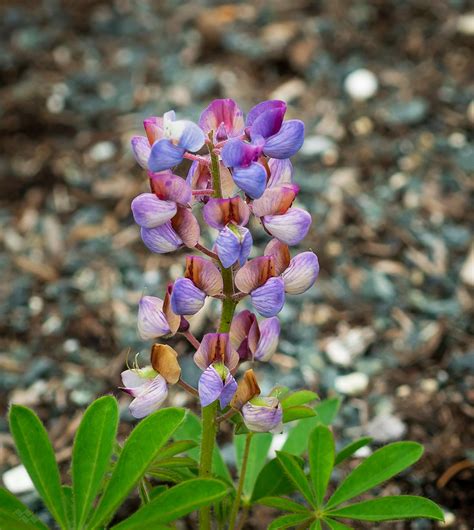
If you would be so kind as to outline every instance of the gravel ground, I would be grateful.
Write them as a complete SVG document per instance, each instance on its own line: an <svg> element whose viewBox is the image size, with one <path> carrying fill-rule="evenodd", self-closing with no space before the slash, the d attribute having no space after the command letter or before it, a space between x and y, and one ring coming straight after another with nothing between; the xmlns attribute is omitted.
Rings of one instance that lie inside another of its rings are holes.
<svg viewBox="0 0 474 530"><path fill-rule="evenodd" d="M129 151L129 138L140 130L142 118L172 109L193 119L215 97L234 97L244 109L266 98L284 98L289 104L288 115L306 121L307 140L294 162L303 204L313 213L314 226L301 247L317 251L323 269L315 289L289 301L282 314L283 336L273 365L259 372L265 389L277 382L316 389L321 395L343 394L344 404L335 428L341 442L362 433L373 435L376 445L404 437L424 443L427 452L419 465L380 491L425 494L443 506L453 529L472 529L473 482L474 352L472 340L474 273L472 190L474 102L473 65L474 14L464 0L342 1L281 0L232 3L131 0L102 1L6 0L0 4L0 185L0 410L0 471L18 465L4 415L10 401L33 406L47 425L62 463L69 459L73 434L84 408L95 396L115 390L127 355L147 349L135 334L136 306L143 291L160 296L167 281L182 274L183 257L150 255L141 243L129 211L130 200L147 186ZM192 323L199 334L216 319L216 307L211 305ZM430 529L438 526L422 521L385 526L389 528ZM128 398L121 396L124 434L133 423L126 410ZM190 380L197 376L190 362L183 369ZM187 346L177 338L174 346L184 353ZM176 392L171 401L182 405L184 397ZM261 528L259 521L252 519L250 528ZM34 495L27 493L26 500L35 505Z"/></svg>

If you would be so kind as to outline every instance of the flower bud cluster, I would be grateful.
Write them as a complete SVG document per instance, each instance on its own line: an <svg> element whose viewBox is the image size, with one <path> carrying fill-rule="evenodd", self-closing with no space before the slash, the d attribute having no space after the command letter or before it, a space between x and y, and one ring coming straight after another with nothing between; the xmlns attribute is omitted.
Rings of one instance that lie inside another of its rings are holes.
<svg viewBox="0 0 474 530"><path fill-rule="evenodd" d="M194 255L187 256L184 276L168 286L163 300L153 296L143 296L138 311L138 331L142 340L153 340L181 333L189 339L195 350L194 362L202 371L197 391L203 407L218 401L222 411L240 412L248 429L257 432L281 430L282 410L277 397L262 397L253 371L248 369L238 384L236 378L240 363L248 361L268 362L276 351L280 330L278 315L284 304L286 294L301 294L313 285L319 273L318 259L312 251L292 255L289 247L300 243L309 231L311 216L306 210L292 206L300 189L293 182L293 168L289 159L301 148L304 136L304 124L299 120L285 120L286 103L275 100L262 102L251 109L246 118L233 99L214 100L201 114L198 124L185 120L177 120L174 111L144 120L145 135L132 138L132 149L138 163L147 171L151 192L141 194L132 201L131 208L144 244L154 253L166 253L185 247L204 253L205 257ZM130 410L135 417L143 417L162 405L168 391L168 384L181 383L178 356L171 347L156 343L152 349L150 368L130 368L122 374L124 389L134 397ZM218 332L205 334L199 342L189 331L188 317L199 312L209 296L223 301L223 314ZM254 244L249 226L253 217L270 237L263 255L249 259ZM202 245L199 216L207 227L216 231L213 247L209 249ZM173 173L173 168L185 159L192 161L186 180ZM234 315L235 308L243 299L248 299L250 306L262 319L248 308Z"/></svg>

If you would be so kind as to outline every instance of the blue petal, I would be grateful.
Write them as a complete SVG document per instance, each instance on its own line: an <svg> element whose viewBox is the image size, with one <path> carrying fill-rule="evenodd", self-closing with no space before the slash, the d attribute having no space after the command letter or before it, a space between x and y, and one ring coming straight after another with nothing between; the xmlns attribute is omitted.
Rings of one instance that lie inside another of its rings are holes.
<svg viewBox="0 0 474 530"><path fill-rule="evenodd" d="M220 403L221 409L223 409L228 405L229 405L237 389L237 383L233 376L228 372L226 377L222 391L219 399Z"/></svg>
<svg viewBox="0 0 474 530"><path fill-rule="evenodd" d="M254 199L261 197L265 189L267 176L265 168L259 163L253 162L249 167L236 167L233 171L233 178L236 185L244 191L249 196Z"/></svg>
<svg viewBox="0 0 474 530"><path fill-rule="evenodd" d="M154 228L141 228L141 236L144 243L151 251L160 254L174 251L182 245L182 241L171 225L172 222L168 221L164 224Z"/></svg>
<svg viewBox="0 0 474 530"><path fill-rule="evenodd" d="M284 304L285 299L284 284L282 277L270 277L264 285L252 291L251 296L252 303L259 314L265 317L270 317L274 316L280 312Z"/></svg>
<svg viewBox="0 0 474 530"><path fill-rule="evenodd" d="M174 313L178 315L192 315L198 312L203 306L206 298L206 294L194 285L194 284L189 278L180 278L174 282L171 298L171 306Z"/></svg>
<svg viewBox="0 0 474 530"><path fill-rule="evenodd" d="M198 387L199 397L201 402L201 406L208 406L219 398L223 390L224 384L221 377L212 365L203 372L199 380Z"/></svg>
<svg viewBox="0 0 474 530"><path fill-rule="evenodd" d="M190 121L182 120L185 125L178 143L178 146L183 148L186 150L194 152L199 151L205 143L205 137L204 133L197 125Z"/></svg>
<svg viewBox="0 0 474 530"><path fill-rule="evenodd" d="M241 235L243 232L243 238L240 249L239 259L239 263L242 267L248 258L253 244L252 236L249 230L241 226Z"/></svg>
<svg viewBox="0 0 474 530"><path fill-rule="evenodd" d="M223 230L220 231L215 243L218 256L224 268L229 268L236 262L239 257L241 249L241 245L238 236L230 229L226 226Z"/></svg>
<svg viewBox="0 0 474 530"><path fill-rule="evenodd" d="M278 159L284 159L289 158L298 152L302 145L304 140L304 125L302 121L298 120L290 120L283 123L279 132L267 139L263 150L266 156Z"/></svg>
<svg viewBox="0 0 474 530"><path fill-rule="evenodd" d="M173 167L181 162L185 153L185 149L182 147L174 145L169 139L161 139L153 144L148 162L148 167L151 172L158 172Z"/></svg>

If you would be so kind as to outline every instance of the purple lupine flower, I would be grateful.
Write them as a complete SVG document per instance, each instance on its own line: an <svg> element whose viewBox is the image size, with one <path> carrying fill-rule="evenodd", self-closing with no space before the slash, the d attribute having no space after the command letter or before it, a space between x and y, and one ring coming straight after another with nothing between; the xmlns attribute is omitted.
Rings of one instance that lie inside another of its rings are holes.
<svg viewBox="0 0 474 530"><path fill-rule="evenodd" d="M285 184L293 184L293 167L291 161L288 159L274 159L270 158L268 161L268 166L270 170L270 176L267 183L267 187L272 187L281 186Z"/></svg>
<svg viewBox="0 0 474 530"><path fill-rule="evenodd" d="M280 325L278 317L273 317L266 319L259 323L255 315L251 312L247 310L243 310L234 317L231 325L230 336L232 344L239 354L241 360L256 360L264 362L269 361L276 350L280 332Z"/></svg>
<svg viewBox="0 0 474 530"><path fill-rule="evenodd" d="M232 372L236 369L240 359L238 353L232 346L229 334L227 333L208 333L203 336L200 346L194 355L193 359L196 365L204 371L209 366L214 363L220 363L225 365Z"/></svg>
<svg viewBox="0 0 474 530"><path fill-rule="evenodd" d="M315 282L319 274L319 260L314 252L308 251L298 254L291 259L288 246L276 239L272 239L267 245L265 249L264 254L268 256L272 256L274 260L276 274L280 274L284 284L285 292L289 294L301 294L308 290Z"/></svg>
<svg viewBox="0 0 474 530"><path fill-rule="evenodd" d="M240 135L244 132L244 122L243 113L233 99L215 99L202 113L199 120L199 125L206 134L212 132L214 142L219 142Z"/></svg>
<svg viewBox="0 0 474 530"><path fill-rule="evenodd" d="M141 228L141 237L146 246L155 253L164 253L173 251L184 245L191 248L198 244L200 233L199 224L187 206L191 199L191 189L182 178L167 171L150 175L150 182L153 193L144 193L136 197L132 202L131 207L134 218Z"/></svg>
<svg viewBox="0 0 474 530"><path fill-rule="evenodd" d="M131 140L132 151L139 165L145 169L147 169L152 145L157 141L163 138L164 133L163 128L163 117L150 117L143 121L146 134L146 136L134 136Z"/></svg>
<svg viewBox="0 0 474 530"><path fill-rule="evenodd" d="M191 315L197 313L203 306L207 296L215 296L221 294L223 289L223 283L221 274L217 266L209 260L198 256L186 256L186 264L185 277L175 281L171 297L171 306L173 311L178 315Z"/></svg>
<svg viewBox="0 0 474 530"><path fill-rule="evenodd" d="M262 397L258 396L244 404L241 410L246 427L253 432L264 432L281 433L283 429L282 421L283 413L281 405L279 401L276 397Z"/></svg>
<svg viewBox="0 0 474 530"><path fill-rule="evenodd" d="M252 203L252 212L261 219L263 225L269 233L284 243L291 245L297 244L307 235L311 222L311 217L309 213L300 208L291 207L299 189L295 184L284 184L279 186L267 188L261 197Z"/></svg>
<svg viewBox="0 0 474 530"><path fill-rule="evenodd" d="M159 172L170 168L180 163L183 159L186 151L195 152L199 151L205 143L205 137L203 132L197 125L190 121L186 120L176 120L174 111L169 111L163 115L162 126L162 138L155 141L152 145L148 160L148 169L152 172Z"/></svg>
<svg viewBox="0 0 474 530"><path fill-rule="evenodd" d="M252 237L249 230L243 226L248 222L250 211L248 206L239 196L231 198L218 199L210 198L203 208L203 216L207 224L212 227L220 231L215 243L216 250L220 260L224 268L228 268L238 261L240 265L244 264L248 257L253 243Z"/></svg>
<svg viewBox="0 0 474 530"><path fill-rule="evenodd" d="M248 195L255 199L260 197L264 192L267 182L267 172L264 166L258 160L263 155L276 159L286 159L294 155L302 146L304 138L304 124L299 120L290 120L283 122L284 115L286 111L286 105L283 101L271 100L260 103L249 112L246 122L246 132L251 141L249 142L236 138L229 140L222 149L221 156L226 166L232 167L234 182Z"/></svg>
<svg viewBox="0 0 474 530"><path fill-rule="evenodd" d="M175 314L171 308L170 299L173 285L169 285L164 300L153 296L143 296L139 302L139 306L137 323L139 336L144 340L155 339L163 336L174 335L178 330L180 325L181 317Z"/></svg>
<svg viewBox="0 0 474 530"><path fill-rule="evenodd" d="M135 397L129 406L130 413L136 418L140 419L150 414L161 407L168 394L168 389L166 380L151 367L141 368L137 368L125 370L121 374L123 385L122 390Z"/></svg>
<svg viewBox="0 0 474 530"><path fill-rule="evenodd" d="M219 399L221 409L224 409L231 401L237 389L237 384L228 367L221 363L213 363L204 370L199 380L198 386L198 390L201 403L201 406L207 406Z"/></svg>
<svg viewBox="0 0 474 530"><path fill-rule="evenodd" d="M259 314L265 317L270 317L274 316L280 312L284 304L284 284L283 279L275 274L275 266L273 256L268 255L255 258L246 263L237 273L235 277L235 284L241 292L250 294L252 303Z"/></svg>

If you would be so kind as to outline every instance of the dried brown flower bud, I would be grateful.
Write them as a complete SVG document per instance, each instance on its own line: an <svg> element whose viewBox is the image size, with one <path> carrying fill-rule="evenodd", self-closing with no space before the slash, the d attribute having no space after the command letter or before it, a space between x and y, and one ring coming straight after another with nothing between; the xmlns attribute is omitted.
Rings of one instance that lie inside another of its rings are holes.
<svg viewBox="0 0 474 530"><path fill-rule="evenodd" d="M154 370L156 370L159 374L163 376L168 383L173 384L177 383L180 377L181 371L177 358L177 352L172 347L162 344L156 343L152 346L151 355L151 364Z"/></svg>
<svg viewBox="0 0 474 530"><path fill-rule="evenodd" d="M251 368L244 373L243 378L239 381L237 390L230 404L231 407L239 411L245 403L246 403L251 399L260 394L261 392L254 373Z"/></svg>

